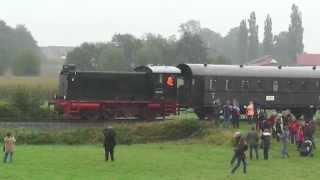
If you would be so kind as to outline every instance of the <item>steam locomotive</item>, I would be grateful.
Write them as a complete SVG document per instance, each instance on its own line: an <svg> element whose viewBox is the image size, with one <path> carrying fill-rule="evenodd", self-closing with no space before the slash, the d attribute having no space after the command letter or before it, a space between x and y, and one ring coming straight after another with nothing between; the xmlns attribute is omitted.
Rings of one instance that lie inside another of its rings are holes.
<svg viewBox="0 0 320 180"><path fill-rule="evenodd" d="M159 117L164 118L169 115L178 114L181 108L192 108L196 114L200 119L209 119L217 117L222 107L228 99L229 101L236 100L242 109L249 101L253 101L258 108L280 110L289 109L297 116L303 115L311 118L320 106L320 71L315 67L292 67L228 65L194 64L180 64L176 67L172 66L154 66L150 65L137 67L134 72L99 72L77 71L73 65L64 65L60 75L59 88L59 92L56 98L50 102L54 104L56 111L62 114L66 117L74 119L112 119L120 117L137 117L142 119L149 120Z"/></svg>

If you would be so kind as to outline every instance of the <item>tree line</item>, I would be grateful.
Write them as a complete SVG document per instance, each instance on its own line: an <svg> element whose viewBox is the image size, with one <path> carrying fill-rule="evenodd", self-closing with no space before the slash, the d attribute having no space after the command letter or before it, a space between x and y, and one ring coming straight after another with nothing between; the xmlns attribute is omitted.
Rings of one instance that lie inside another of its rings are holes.
<svg viewBox="0 0 320 180"><path fill-rule="evenodd" d="M167 38L160 35L149 33L140 38L138 38L130 34L115 34L110 42L104 43L84 43L80 46L76 48L67 55L66 63L76 64L79 69L86 70L128 70L138 65L152 64L169 65L174 65L185 62L192 63L234 64L241 64L265 55L270 55L279 61L280 64L290 64L294 63L297 54L302 53L304 48L303 38L302 16L297 5L292 4L291 20L287 31L283 31L276 35L273 34L272 27L272 20L270 15L267 15L264 25L264 37L262 42L259 42L259 27L257 23L255 12L251 12L249 19L243 19L237 27L231 28L227 35L223 37L222 35L208 28L202 27L199 21L191 20L180 25L178 30L180 34L178 38L174 35Z"/></svg>
<svg viewBox="0 0 320 180"><path fill-rule="evenodd" d="M37 44L29 30L23 25L18 25L14 28L7 25L5 21L0 20L0 75L3 75L5 72L10 71L15 75L39 75L40 71L40 67L41 59L44 58Z"/></svg>

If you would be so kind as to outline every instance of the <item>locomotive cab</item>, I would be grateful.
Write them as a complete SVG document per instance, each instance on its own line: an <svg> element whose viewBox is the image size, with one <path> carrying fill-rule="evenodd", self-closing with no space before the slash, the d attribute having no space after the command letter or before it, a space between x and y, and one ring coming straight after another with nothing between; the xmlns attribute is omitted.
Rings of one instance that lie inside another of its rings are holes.
<svg viewBox="0 0 320 180"><path fill-rule="evenodd" d="M140 66L136 68L135 69L136 72L146 72L149 76L152 82L153 86L153 97L158 100L176 101L177 97L177 90L178 74L180 74L180 70L178 68L171 66L159 66L148 65L144 66Z"/></svg>

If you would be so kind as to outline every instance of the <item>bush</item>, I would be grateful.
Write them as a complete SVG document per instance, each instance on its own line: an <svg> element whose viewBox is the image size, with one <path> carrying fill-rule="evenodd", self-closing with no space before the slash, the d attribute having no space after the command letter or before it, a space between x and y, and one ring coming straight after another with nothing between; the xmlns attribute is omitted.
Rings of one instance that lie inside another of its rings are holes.
<svg viewBox="0 0 320 180"><path fill-rule="evenodd" d="M8 120L17 121L41 121L45 120L56 119L56 115L53 113L47 108L41 106L45 103L44 102L38 95L24 87L17 87L12 94L10 98L8 103L1 106L0 107L0 115L2 119L4 118Z"/></svg>
<svg viewBox="0 0 320 180"><path fill-rule="evenodd" d="M7 104L0 104L0 116L1 114L0 119L1 121L5 121L9 119L19 119L17 118L21 116L20 114L20 111L18 109L11 105Z"/></svg>

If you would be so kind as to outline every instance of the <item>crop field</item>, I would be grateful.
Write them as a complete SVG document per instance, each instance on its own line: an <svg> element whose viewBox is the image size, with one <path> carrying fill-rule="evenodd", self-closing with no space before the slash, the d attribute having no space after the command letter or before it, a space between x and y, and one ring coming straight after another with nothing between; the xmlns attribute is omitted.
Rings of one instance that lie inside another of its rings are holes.
<svg viewBox="0 0 320 180"><path fill-rule="evenodd" d="M41 76L39 77L26 77L6 76L0 76L0 99L5 99L9 97L18 88L24 88L31 92L32 93L37 94L44 97L49 95L52 92L56 91L56 90L58 86L58 78L56 77L45 77Z"/></svg>
<svg viewBox="0 0 320 180"><path fill-rule="evenodd" d="M0 179L24 180L26 179L41 180L45 179L52 180L92 179L99 180L112 179L116 180L151 179L155 180L158 179L179 179L184 180L191 179L250 179L254 180L259 179L263 180L278 179L286 180L305 179L317 179L320 174L320 159L317 152L313 158L309 157L305 158L299 157L293 147L290 147L290 153L291 157L288 159L280 159L278 144L274 144L272 148L270 160L249 160L248 171L246 175L242 174L242 167L233 175L229 174L230 167L229 162L232 155L232 150L226 146L218 146L185 142L134 145L121 145L116 147L116 160L113 162L105 162L102 147L98 145L90 145L72 146L54 145L32 146L22 145L17 147L17 151L12 164L0 164Z"/></svg>

